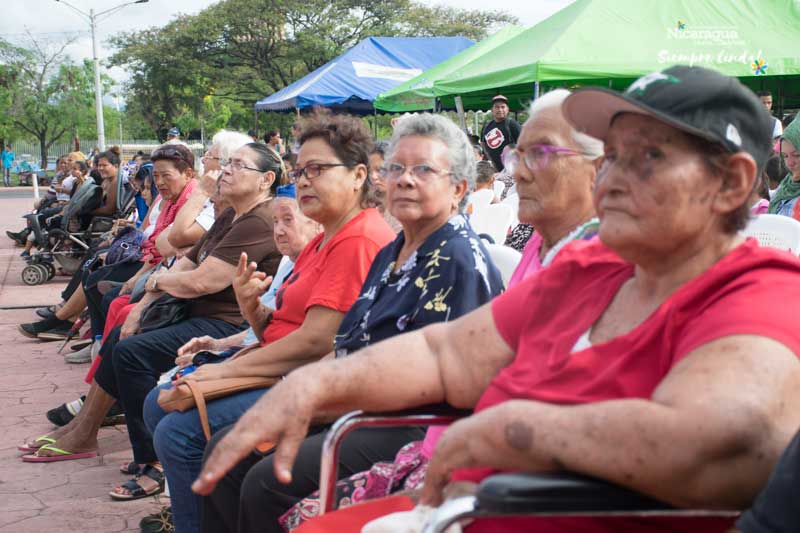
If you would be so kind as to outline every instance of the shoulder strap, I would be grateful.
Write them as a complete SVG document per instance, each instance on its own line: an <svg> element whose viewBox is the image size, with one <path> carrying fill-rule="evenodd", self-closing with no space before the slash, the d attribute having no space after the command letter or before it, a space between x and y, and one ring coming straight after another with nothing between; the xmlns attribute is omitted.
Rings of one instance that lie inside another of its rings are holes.
<svg viewBox="0 0 800 533"><path fill-rule="evenodd" d="M199 384L196 380L186 380L186 384L188 385L195 400L196 407L203 431L207 440L210 440L211 436L210 425L209 426L208 415L204 395L200 389Z"/></svg>

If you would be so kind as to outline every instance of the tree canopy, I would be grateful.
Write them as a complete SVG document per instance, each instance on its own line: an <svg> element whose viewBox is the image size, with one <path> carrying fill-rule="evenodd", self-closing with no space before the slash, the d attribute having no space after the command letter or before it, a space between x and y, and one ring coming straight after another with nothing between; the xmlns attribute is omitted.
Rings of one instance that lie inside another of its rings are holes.
<svg viewBox="0 0 800 533"><path fill-rule="evenodd" d="M405 0L224 0L194 15L183 15L161 28L122 33L109 40L116 50L110 62L128 70L130 75L126 98L129 112L141 115L154 132L161 136L173 124L185 131L214 130L224 126L246 130L253 124L254 102L284 87L332 59L360 41L371 36L465 36L477 41L502 25L517 22L516 18L506 13L493 11L470 11L445 7L431 7Z"/></svg>

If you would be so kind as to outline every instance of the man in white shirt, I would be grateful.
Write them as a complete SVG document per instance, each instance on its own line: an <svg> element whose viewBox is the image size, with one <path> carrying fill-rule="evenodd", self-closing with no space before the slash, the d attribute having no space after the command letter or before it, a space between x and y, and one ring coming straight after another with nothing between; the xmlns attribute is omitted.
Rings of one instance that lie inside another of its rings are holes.
<svg viewBox="0 0 800 533"><path fill-rule="evenodd" d="M766 109L772 114L773 99L772 95L770 91L765 90L763 91L759 91L756 93L759 98ZM774 140L781 136L783 132L782 122L777 118L773 116L774 126L772 138Z"/></svg>

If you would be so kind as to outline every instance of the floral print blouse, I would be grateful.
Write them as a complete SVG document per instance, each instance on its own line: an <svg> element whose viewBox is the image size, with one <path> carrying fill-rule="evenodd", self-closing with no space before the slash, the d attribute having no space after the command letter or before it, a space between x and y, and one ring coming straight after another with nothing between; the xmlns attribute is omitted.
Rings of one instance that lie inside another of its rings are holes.
<svg viewBox="0 0 800 533"><path fill-rule="evenodd" d="M400 232L396 239L378 253L363 284L361 294L343 319L335 339L335 351L338 358L386 338L431 324L455 319L488 302L503 290L501 275L490 259L486 249L465 218L460 214L452 217L429 237L395 273L396 259L404 243L404 233Z"/></svg>

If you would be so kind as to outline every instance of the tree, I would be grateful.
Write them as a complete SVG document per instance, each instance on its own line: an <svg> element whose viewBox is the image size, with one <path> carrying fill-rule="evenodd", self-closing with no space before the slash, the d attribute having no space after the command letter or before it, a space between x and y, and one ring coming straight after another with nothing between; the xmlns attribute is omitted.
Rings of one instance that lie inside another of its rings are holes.
<svg viewBox="0 0 800 533"><path fill-rule="evenodd" d="M131 75L127 88L128 107L141 115L157 133L180 121L188 125L192 114L208 129L211 124L245 130L252 126L254 102L280 89L317 68L367 37L379 35L400 36L465 35L478 41L498 26L517 21L513 16L498 12L470 11L441 7L431 8L406 0L226 0L191 16L180 16L161 29L150 29L122 34L110 39L117 51L111 59L112 64L126 68ZM212 96L214 104L210 109L205 103Z"/></svg>
<svg viewBox="0 0 800 533"><path fill-rule="evenodd" d="M28 55L26 50L13 46L0 38L0 146L4 146L7 142L17 131L12 114L12 109L14 102L14 96L20 92L20 78L22 66Z"/></svg>

